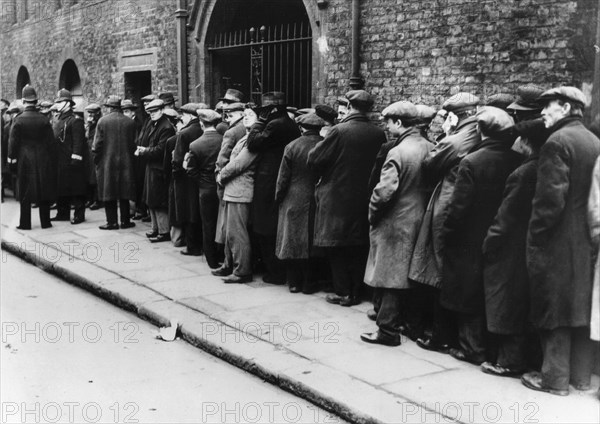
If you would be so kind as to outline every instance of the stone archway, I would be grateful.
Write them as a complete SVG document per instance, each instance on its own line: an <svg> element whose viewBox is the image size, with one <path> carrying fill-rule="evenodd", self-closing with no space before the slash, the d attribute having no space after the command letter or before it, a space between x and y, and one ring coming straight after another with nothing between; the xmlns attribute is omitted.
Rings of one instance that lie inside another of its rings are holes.
<svg viewBox="0 0 600 424"><path fill-rule="evenodd" d="M15 94L16 92L15 98L19 99L22 95L22 90L27 84L31 84L31 79L28 71L25 66L20 66L17 74L16 83L16 89Z"/></svg>

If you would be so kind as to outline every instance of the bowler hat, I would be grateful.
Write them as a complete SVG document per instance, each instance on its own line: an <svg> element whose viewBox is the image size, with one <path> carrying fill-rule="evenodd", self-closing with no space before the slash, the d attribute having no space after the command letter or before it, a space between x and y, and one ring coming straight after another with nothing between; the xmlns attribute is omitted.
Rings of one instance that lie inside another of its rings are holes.
<svg viewBox="0 0 600 424"><path fill-rule="evenodd" d="M163 92L158 95L158 98L162 100L164 102L165 106L172 105L174 105L175 101L175 99L172 93L168 92Z"/></svg>
<svg viewBox="0 0 600 424"><path fill-rule="evenodd" d="M96 103L91 103L84 109L90 113L96 113L101 111L101 106Z"/></svg>
<svg viewBox="0 0 600 424"><path fill-rule="evenodd" d="M351 90L345 96L348 100L350 104L356 107L363 109L369 109L373 106L374 102L373 97L369 93L364 90Z"/></svg>
<svg viewBox="0 0 600 424"><path fill-rule="evenodd" d="M219 113L211 109L197 109L197 114L200 120L207 123L212 123L220 121L222 117Z"/></svg>
<svg viewBox="0 0 600 424"><path fill-rule="evenodd" d="M107 100L104 104L104 106L116 108L121 108L121 99L119 96L115 95L110 95Z"/></svg>
<svg viewBox="0 0 600 424"><path fill-rule="evenodd" d="M146 103L147 102L151 102L159 98L154 94L150 94L141 98L141 101Z"/></svg>
<svg viewBox="0 0 600 424"><path fill-rule="evenodd" d="M133 110L137 109L137 105L133 103L134 102L130 99L125 99L121 101L121 109L124 110Z"/></svg>
<svg viewBox="0 0 600 424"><path fill-rule="evenodd" d="M225 112L242 111L245 109L245 105L243 103L239 102L233 102L235 103L224 104L223 107L223 111Z"/></svg>
<svg viewBox="0 0 600 424"><path fill-rule="evenodd" d="M67 101L71 103L71 105L74 105L75 103L72 98L72 93L68 90L63 88L59 90L57 94L57 98L55 99L55 103L64 102L62 101Z"/></svg>
<svg viewBox="0 0 600 424"><path fill-rule="evenodd" d="M38 99L37 94L34 88L28 84L22 89L22 99L26 101L33 102L37 101Z"/></svg>
<svg viewBox="0 0 600 424"><path fill-rule="evenodd" d="M538 98L543 94L545 90L542 87L532 84L517 87L517 99L512 103L508 107L508 109L513 110L529 111L538 110L542 110L542 105L538 102Z"/></svg>
<svg viewBox="0 0 600 424"><path fill-rule="evenodd" d="M315 106L315 113L324 120L328 123L333 124L337 116L337 112L332 108L327 105L319 104Z"/></svg>
<svg viewBox="0 0 600 424"><path fill-rule="evenodd" d="M443 104L442 108L449 112L458 113L463 112L476 107L479 104L480 98L470 93L464 92L460 92L448 98Z"/></svg>
<svg viewBox="0 0 600 424"><path fill-rule="evenodd" d="M165 106L163 101L159 99L155 99L145 106L145 110L148 112L157 110L165 108L163 107Z"/></svg>
<svg viewBox="0 0 600 424"><path fill-rule="evenodd" d="M312 112L313 113L309 113L300 115L295 119L296 123L303 127L310 129L317 129L322 127L326 125L326 122L320 117L316 113Z"/></svg>
<svg viewBox="0 0 600 424"><path fill-rule="evenodd" d="M484 106L477 112L476 116L477 122L482 133L489 135L501 133L514 126L514 120L508 113L501 109L491 106Z"/></svg>
<svg viewBox="0 0 600 424"><path fill-rule="evenodd" d="M270 92L262 94L262 107L269 106L281 106L286 105L286 101L285 92L275 91L274 92Z"/></svg>
<svg viewBox="0 0 600 424"><path fill-rule="evenodd" d="M235 103L233 102L243 103L244 101L244 94L240 91L239 90L230 88L229 90L228 88L224 97L217 99L220 101L227 103Z"/></svg>
<svg viewBox="0 0 600 424"><path fill-rule="evenodd" d="M385 108L382 112L382 116L385 118L395 117L396 118L408 118L413 119L418 117L418 111L415 105L408 101L399 101L392 104Z"/></svg>
<svg viewBox="0 0 600 424"><path fill-rule="evenodd" d="M499 108L505 110L515 101L514 96L508 93L497 93L488 97L486 101L486 106L491 106Z"/></svg>
<svg viewBox="0 0 600 424"><path fill-rule="evenodd" d="M560 86L562 87L553 88L545 92L539 97L539 101L544 104L546 104L553 100L559 100L568 101L578 105L583 109L588 105L588 101L585 95L582 91L575 87L567 86Z"/></svg>

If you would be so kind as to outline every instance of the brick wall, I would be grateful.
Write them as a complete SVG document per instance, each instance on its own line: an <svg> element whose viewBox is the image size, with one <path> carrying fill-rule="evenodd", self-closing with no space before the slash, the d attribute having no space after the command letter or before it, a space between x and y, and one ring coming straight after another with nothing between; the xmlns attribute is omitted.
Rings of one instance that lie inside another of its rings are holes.
<svg viewBox="0 0 600 424"><path fill-rule="evenodd" d="M79 69L84 97L88 102L104 100L108 94L124 95L124 81L119 62L121 51L156 48L156 66L152 76L152 88L154 92L161 91L177 92L177 44L176 21L173 14L176 9L176 0L146 0L142 1L108 0L64 1L28 0L29 18L23 22L21 10L23 3L17 0L17 23L11 24L14 14L10 0L1 0L2 22L0 37L1 49L1 95L11 100L15 97L17 71L21 65L26 66L40 98L53 99L58 89L60 71L65 60L73 59Z"/></svg>

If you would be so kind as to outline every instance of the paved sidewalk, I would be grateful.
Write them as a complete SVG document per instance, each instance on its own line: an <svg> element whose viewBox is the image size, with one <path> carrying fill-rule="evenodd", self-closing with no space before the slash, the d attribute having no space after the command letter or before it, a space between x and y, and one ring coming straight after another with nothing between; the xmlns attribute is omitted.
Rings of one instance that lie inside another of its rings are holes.
<svg viewBox="0 0 600 424"><path fill-rule="evenodd" d="M182 337L191 343L233 364L257 375L353 422L418 423L426 422L501 423L525 422L550 423L600 423L600 405L595 395L599 379L594 377L594 391L578 392L572 389L569 397L559 397L527 390L517 379L492 377L481 372L478 367L456 361L449 356L422 350L408 339L395 348L365 344L358 339L362 332L376 330L375 324L368 320L365 313L372 305L366 303L348 308L326 304L323 292L314 295L290 294L286 287L266 284L256 277L254 282L244 285L228 285L211 275L203 257L185 257L170 243L150 244L144 234L150 226L138 222L134 229L103 232L97 227L104 223L104 211L86 211L87 222L76 226L61 221L48 230L40 230L37 211L33 211L33 231L18 231L18 204L10 197L1 207L2 248L15 254L159 325L166 325L171 318L180 321Z"/></svg>

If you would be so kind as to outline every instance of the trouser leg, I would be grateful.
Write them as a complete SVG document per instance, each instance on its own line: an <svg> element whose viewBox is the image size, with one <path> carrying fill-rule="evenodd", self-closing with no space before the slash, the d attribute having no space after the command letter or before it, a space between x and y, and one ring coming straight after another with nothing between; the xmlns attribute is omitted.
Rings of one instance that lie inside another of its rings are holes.
<svg viewBox="0 0 600 424"><path fill-rule="evenodd" d="M74 219L79 220L84 220L85 218L85 197L84 195L78 196L73 196L72 199L73 204L74 208Z"/></svg>
<svg viewBox="0 0 600 424"><path fill-rule="evenodd" d="M351 289L350 295L358 299L361 299L362 289L364 283L364 279L366 264L368 257L368 246L353 246L347 248L347 265L351 284L350 291Z"/></svg>
<svg viewBox="0 0 600 424"><path fill-rule="evenodd" d="M340 296L349 296L351 292L351 281L349 280L346 265L346 259L344 256L344 250L340 247L333 247L328 249L328 254L331 270L334 292Z"/></svg>
<svg viewBox="0 0 600 424"><path fill-rule="evenodd" d="M51 226L50 217L50 202L48 201L41 201L38 203L39 209L39 214L41 226L43 228L47 228Z"/></svg>
<svg viewBox="0 0 600 424"><path fill-rule="evenodd" d="M252 274L251 257L252 259L250 240L248 230L250 207L248 203L239 203L227 202L226 244L231 252L233 274L237 276L248 276Z"/></svg>
<svg viewBox="0 0 600 424"><path fill-rule="evenodd" d="M159 231L158 222L158 218L155 209L150 208L149 211L150 216L151 220L151 231L154 233L158 233Z"/></svg>
<svg viewBox="0 0 600 424"><path fill-rule="evenodd" d="M285 280L285 268L281 260L277 258L275 253L276 247L276 235L257 235L257 238L263 261L266 268L266 272L273 283L283 283Z"/></svg>
<svg viewBox="0 0 600 424"><path fill-rule="evenodd" d="M285 263L287 282L290 288L295 287L301 289L304 284L305 274L304 269L305 267L302 260L286 260Z"/></svg>
<svg viewBox="0 0 600 424"><path fill-rule="evenodd" d="M129 201L128 199L120 199L119 201L120 223L126 224L130 223L131 216L130 215L131 213Z"/></svg>
<svg viewBox="0 0 600 424"><path fill-rule="evenodd" d="M458 315L459 343L461 348L467 355L485 360L486 346L486 325L484 316L480 314L465 314L459 313Z"/></svg>
<svg viewBox="0 0 600 424"><path fill-rule="evenodd" d="M188 251L196 253L202 252L202 236L201 238L202 231L199 223L188 222L184 224L184 231L186 244Z"/></svg>
<svg viewBox="0 0 600 424"><path fill-rule="evenodd" d="M203 189L200 189L199 194L200 214L201 218L203 247L206 260L210 268L218 268L221 257L215 240L216 236L219 201L217 195L216 190L212 189L207 190Z"/></svg>
<svg viewBox="0 0 600 424"><path fill-rule="evenodd" d="M25 201L21 201L20 204L20 222L19 226L24 229L30 229L31 227L31 202Z"/></svg>
<svg viewBox="0 0 600 424"><path fill-rule="evenodd" d="M70 219L70 214L71 198L68 196L60 196L57 200L57 217L61 219Z"/></svg>
<svg viewBox="0 0 600 424"><path fill-rule="evenodd" d="M435 343L445 345L453 346L457 345L457 317L455 313L444 308L439 301L441 291L439 289L435 289L435 293L433 295L433 325L432 338Z"/></svg>
<svg viewBox="0 0 600 424"><path fill-rule="evenodd" d="M394 338L398 338L400 335L400 325L404 292L404 290L385 288L379 288L380 296L380 305L377 314L376 323L379 328L379 332L387 336Z"/></svg>
<svg viewBox="0 0 600 424"><path fill-rule="evenodd" d="M594 343L589 339L590 331L589 327L578 327L572 329L571 334L570 370L570 383L577 388L585 388L590 386L592 373L594 362Z"/></svg>
<svg viewBox="0 0 600 424"><path fill-rule="evenodd" d="M541 371L543 384L549 388L560 390L567 390L570 378L571 333L571 328L562 327L551 330L545 330L540 332L543 352L543 362Z"/></svg>
<svg viewBox="0 0 600 424"><path fill-rule="evenodd" d="M515 370L525 370L527 366L526 363L526 357L527 335L516 334L514 335L497 335L498 345L498 351L497 364L503 367Z"/></svg>
<svg viewBox="0 0 600 424"><path fill-rule="evenodd" d="M170 229L168 213L166 209L155 209L155 213L157 224L159 234L168 234L170 233Z"/></svg>
<svg viewBox="0 0 600 424"><path fill-rule="evenodd" d="M373 308L376 313L380 310L383 292L383 288L374 288L373 296L372 298Z"/></svg>
<svg viewBox="0 0 600 424"><path fill-rule="evenodd" d="M105 201L104 203L106 219L108 224L110 225L114 225L118 224L117 207L117 202L116 200L112 200L110 201Z"/></svg>

